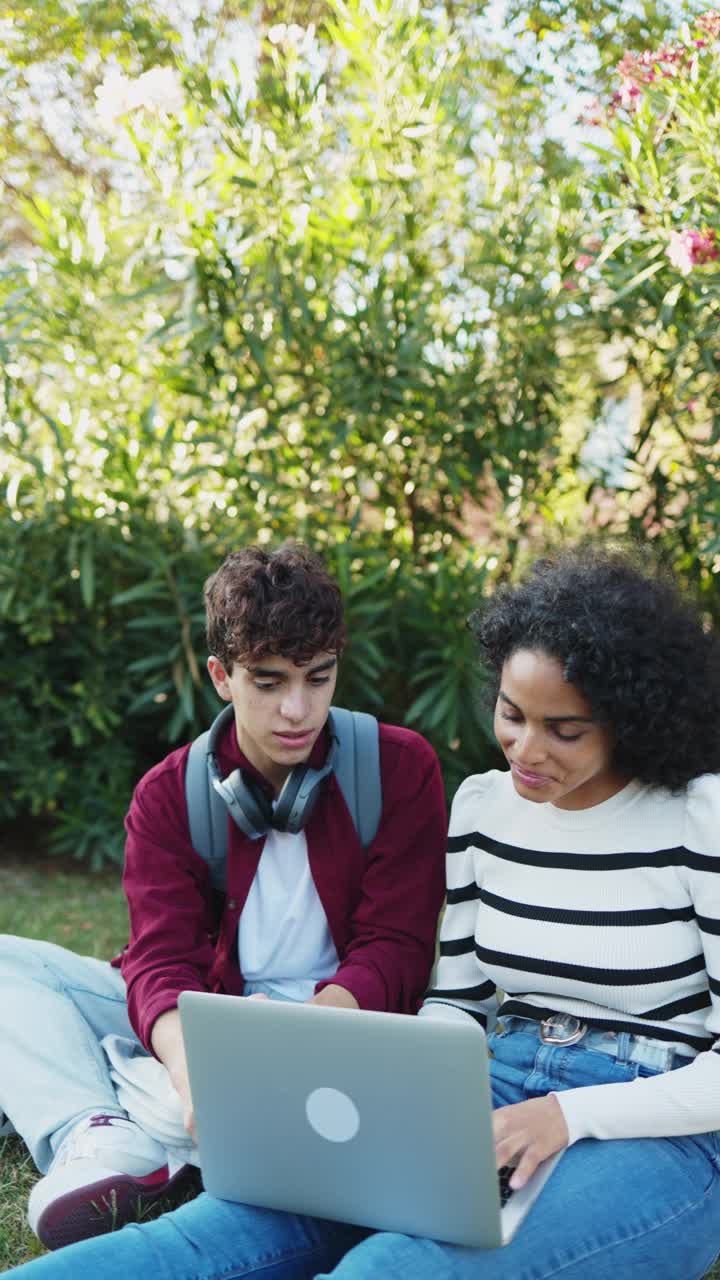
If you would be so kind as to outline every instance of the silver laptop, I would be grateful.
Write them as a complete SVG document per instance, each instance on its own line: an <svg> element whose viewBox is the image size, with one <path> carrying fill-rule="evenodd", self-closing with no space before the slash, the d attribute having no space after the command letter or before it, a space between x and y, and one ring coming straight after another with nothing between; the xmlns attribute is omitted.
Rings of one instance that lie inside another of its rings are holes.
<svg viewBox="0 0 720 1280"><path fill-rule="evenodd" d="M544 1162L524 1189L511 1193L503 1206L495 1163L486 1041L480 1026L447 1020L186 992L179 999L196 1120L201 1168L206 1191L220 1198L386 1230L424 1236L462 1245L491 1248L508 1242L559 1158Z"/></svg>

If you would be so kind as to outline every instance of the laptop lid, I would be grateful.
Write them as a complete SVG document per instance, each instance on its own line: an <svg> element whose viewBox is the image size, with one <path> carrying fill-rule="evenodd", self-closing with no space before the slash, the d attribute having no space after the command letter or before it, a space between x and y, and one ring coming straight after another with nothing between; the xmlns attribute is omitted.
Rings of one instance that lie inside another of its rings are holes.
<svg viewBox="0 0 720 1280"><path fill-rule="evenodd" d="M474 1246L495 1247L510 1236L502 1224L492 1129L486 1041L479 1024L187 992L179 1000L195 1114L201 1167L206 1190L219 1198ZM534 1195L526 1190L514 1194L517 1221Z"/></svg>

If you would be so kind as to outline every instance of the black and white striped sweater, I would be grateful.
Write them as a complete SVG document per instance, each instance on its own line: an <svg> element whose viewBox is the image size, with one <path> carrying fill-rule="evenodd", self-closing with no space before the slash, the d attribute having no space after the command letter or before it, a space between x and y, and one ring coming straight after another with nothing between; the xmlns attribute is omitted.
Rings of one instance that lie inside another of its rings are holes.
<svg viewBox="0 0 720 1280"><path fill-rule="evenodd" d="M568 1012L597 1028L628 1031L679 1045L689 1064L658 1076L558 1093L572 1141L589 1136L605 1138L678 1135L720 1129L720 775L703 775L678 796L633 782L607 801L587 809L570 811L521 799L516 793L509 773L493 771L466 779L452 805L447 856L447 898L435 986L426 997L420 1016L474 1017L490 1028L497 1013L543 1018L552 1012ZM506 993L498 1011L498 990Z"/></svg>

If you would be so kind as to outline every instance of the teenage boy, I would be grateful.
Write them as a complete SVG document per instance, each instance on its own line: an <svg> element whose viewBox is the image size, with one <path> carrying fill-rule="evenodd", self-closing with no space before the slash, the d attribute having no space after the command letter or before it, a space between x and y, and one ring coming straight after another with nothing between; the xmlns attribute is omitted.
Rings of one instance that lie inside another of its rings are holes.
<svg viewBox="0 0 720 1280"><path fill-rule="evenodd" d="M121 1044L156 1073L192 1133L192 1110L177 1001L182 990L256 993L324 1005L406 1012L416 1011L433 963L436 922L444 891L445 806L438 761L426 740L405 728L379 726L382 813L376 836L364 851L336 778L331 771L303 828L295 834L271 826L264 838L251 839L228 817L227 893L219 896L210 883L208 865L190 843L184 775L190 746L174 751L139 781L128 813L124 885L130 913L130 937L122 956L111 964L74 954L51 944L18 938L0 938L0 1106L27 1144L43 1176L31 1193L28 1219L50 1249L122 1225L158 1199L170 1205L186 1193L187 1166L158 1139L158 1130L128 1112L108 1044ZM234 715L217 745L216 762L224 779L236 770L272 819L274 802L295 765L321 768L328 752L327 720L345 637L339 588L313 553L299 544L286 544L273 551L252 547L231 554L205 585L210 678L221 699L232 704Z"/></svg>

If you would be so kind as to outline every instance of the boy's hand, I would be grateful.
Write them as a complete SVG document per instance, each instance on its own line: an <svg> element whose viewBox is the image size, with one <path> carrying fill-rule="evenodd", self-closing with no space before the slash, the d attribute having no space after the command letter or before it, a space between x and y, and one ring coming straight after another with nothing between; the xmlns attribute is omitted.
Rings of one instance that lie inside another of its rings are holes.
<svg viewBox="0 0 720 1280"><path fill-rule="evenodd" d="M305 1002L316 1005L353 1009L359 1008L358 1002L350 992L340 985L331 983L321 991Z"/></svg>
<svg viewBox="0 0 720 1280"><path fill-rule="evenodd" d="M179 1010L176 1008L165 1011L155 1022L151 1034L151 1042L154 1051L167 1070L172 1084L179 1096L182 1104L184 1125L186 1130L196 1142L197 1138L195 1128L193 1104L191 1094Z"/></svg>

